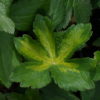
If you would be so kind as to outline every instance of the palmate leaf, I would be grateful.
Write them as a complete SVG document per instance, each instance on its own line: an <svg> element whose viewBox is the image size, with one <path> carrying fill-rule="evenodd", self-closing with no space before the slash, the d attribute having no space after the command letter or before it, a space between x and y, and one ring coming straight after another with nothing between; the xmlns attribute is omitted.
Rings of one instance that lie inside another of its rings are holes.
<svg viewBox="0 0 100 100"><path fill-rule="evenodd" d="M65 58L68 58L78 49L87 42L92 34L91 29L91 25L89 24L83 25L85 24L79 24L75 26L71 26L67 31L65 35L63 40L62 41L60 48L59 52L58 50L59 58L59 59L63 59L62 60Z"/></svg>
<svg viewBox="0 0 100 100"><path fill-rule="evenodd" d="M94 84L92 79L90 75L91 70L94 70L96 65L96 60L95 60L91 58L85 58L77 59L79 58L73 59L67 59L72 56L72 54L84 44L85 44L90 37L92 32L91 31L91 25L89 24L80 24L71 26L69 29L63 32L57 32L54 36L53 35L52 25L51 20L46 17L42 17L44 16L37 15L37 16L34 23L34 31L39 41L39 46L37 41L37 43L32 42L37 40L32 40L31 36L25 35L23 37L19 37L15 38L15 46L17 50L23 57L28 59L28 61L22 64L15 69L11 76L12 81L19 82L20 82L22 87L29 87L31 86L33 88L41 88L45 86L50 83L51 79L52 78L55 82L55 83L59 85L59 87L63 88L66 90L74 90L74 91L78 90L82 90L89 89L94 87ZM60 37L61 35L61 39L59 42L58 39L60 34ZM56 34L58 33L59 33L59 36ZM58 98L53 98L56 99Z"/></svg>

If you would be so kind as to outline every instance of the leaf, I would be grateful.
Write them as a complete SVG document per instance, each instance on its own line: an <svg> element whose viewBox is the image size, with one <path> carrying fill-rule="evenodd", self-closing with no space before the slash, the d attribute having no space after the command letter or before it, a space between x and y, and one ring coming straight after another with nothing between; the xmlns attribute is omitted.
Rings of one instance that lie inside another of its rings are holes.
<svg viewBox="0 0 100 100"><path fill-rule="evenodd" d="M26 88L25 93L21 94L23 93L10 92L12 93L6 93L5 95L7 99L8 100L24 100L22 99L27 100L42 100L40 98L42 97L39 95L39 91L37 90L31 89L27 89Z"/></svg>
<svg viewBox="0 0 100 100"><path fill-rule="evenodd" d="M38 15L35 20L34 25L34 30L33 30L40 41L41 43L47 51L48 52L50 57L54 58L55 56L55 43L54 38L52 33L53 33L51 29L52 29L51 23L49 19L48 18L44 18L43 16Z"/></svg>
<svg viewBox="0 0 100 100"><path fill-rule="evenodd" d="M100 47L100 37L96 39L93 43L94 46Z"/></svg>
<svg viewBox="0 0 100 100"><path fill-rule="evenodd" d="M100 81L98 81L97 83L96 81L96 86L94 95L93 100L100 100Z"/></svg>
<svg viewBox="0 0 100 100"><path fill-rule="evenodd" d="M84 1L86 0L75 0L74 5L74 15L78 23L85 23L89 22L92 11L91 1L90 0ZM84 8L84 9L83 10L83 8Z"/></svg>
<svg viewBox="0 0 100 100"><path fill-rule="evenodd" d="M82 100L93 100L94 95L95 91L95 89L91 89L93 90L89 90L81 92L81 94ZM94 100L95 100L95 99L94 98Z"/></svg>
<svg viewBox="0 0 100 100"><path fill-rule="evenodd" d="M7 12L6 7L4 4L0 3L0 31L3 31L13 34L15 30L15 25L13 21L7 16Z"/></svg>
<svg viewBox="0 0 100 100"><path fill-rule="evenodd" d="M18 30L25 31L30 30L31 26L32 25L35 14L39 8L43 5L44 0L28 0L30 1L26 0L20 0L16 1L12 6L11 11L11 17L14 22L15 22L16 28Z"/></svg>
<svg viewBox="0 0 100 100"><path fill-rule="evenodd" d="M64 89L61 89L54 84L51 84L46 87L42 89L41 88L43 100L79 100L74 94L63 90Z"/></svg>
<svg viewBox="0 0 100 100"><path fill-rule="evenodd" d="M3 31L13 34L15 30L15 26L12 20L6 16L2 15L0 15L0 30Z"/></svg>
<svg viewBox="0 0 100 100"><path fill-rule="evenodd" d="M64 65L60 66L62 65L58 66L60 65L56 66L55 68L51 69L51 74L56 84L58 84L59 87L64 89L68 91L69 90L74 91L78 90L82 91L86 89L89 89L94 88L94 84L90 77L89 72L85 71L83 71L75 69L67 68L67 66L62 66ZM61 67L63 68L60 68Z"/></svg>
<svg viewBox="0 0 100 100"><path fill-rule="evenodd" d="M10 79L9 78L9 77L11 73L14 68L14 66L12 64L12 59L14 56L13 55L14 51L13 44L13 36L4 32L0 32L0 79L3 84L7 87L10 87L11 83Z"/></svg>
<svg viewBox="0 0 100 100"><path fill-rule="evenodd" d="M49 16L51 17L53 24L54 29L61 23L63 18L64 18L64 14L65 8L64 6L65 0L51 0L50 7Z"/></svg>
<svg viewBox="0 0 100 100"><path fill-rule="evenodd" d="M95 82L96 81L100 80L100 51L96 51L94 54L94 58L96 61L97 62L96 67L96 72L94 78Z"/></svg>
<svg viewBox="0 0 100 100"><path fill-rule="evenodd" d="M66 33L63 40L62 41L61 46L60 44L60 48L58 52L59 56L58 59L63 60L64 58L68 58L71 57L72 54L83 45L87 42L92 34L91 29L91 25L89 24L79 24L75 26L74 25L69 28Z"/></svg>
<svg viewBox="0 0 100 100"><path fill-rule="evenodd" d="M28 59L32 60L30 59L37 60L38 58L38 61L42 61L47 59L47 54L44 50L42 46L36 41L31 38L31 37L27 35L23 35L23 37L15 38L15 46L19 53L21 54Z"/></svg>
<svg viewBox="0 0 100 100"><path fill-rule="evenodd" d="M23 95L18 93L10 93L6 94L6 96L7 100L23 100L21 99L28 100L25 98L27 97Z"/></svg>
<svg viewBox="0 0 100 100"><path fill-rule="evenodd" d="M50 83L51 79L48 71L43 69L42 71L41 69L42 65L37 65L33 63L29 63L27 64L21 65L15 69L11 76L11 80L16 82L20 82L21 83L20 86L23 87L28 87L37 88L41 88L45 86Z"/></svg>
<svg viewBox="0 0 100 100"><path fill-rule="evenodd" d="M6 8L4 4L0 2L0 14L6 15Z"/></svg>
<svg viewBox="0 0 100 100"><path fill-rule="evenodd" d="M4 95L1 93L0 94L0 100L6 100Z"/></svg>
<svg viewBox="0 0 100 100"><path fill-rule="evenodd" d="M63 29L64 28L65 29L68 25L71 20L72 16L73 4L74 0L65 0L64 7L65 7L64 10L64 15L62 19L62 21L59 25L57 29L60 30L58 29ZM58 17L59 17L59 16L58 15Z"/></svg>
<svg viewBox="0 0 100 100"><path fill-rule="evenodd" d="M95 89L89 90L82 92L81 93L82 100L100 100L100 93L99 95L100 91L100 81L99 81L94 84L96 85Z"/></svg>
<svg viewBox="0 0 100 100"><path fill-rule="evenodd" d="M13 0L0 0L0 2L4 4L7 10L8 10Z"/></svg>
<svg viewBox="0 0 100 100"><path fill-rule="evenodd" d="M72 8L73 0L69 1L71 0L51 0L49 14L48 14L52 20L54 29L60 30L58 29L66 28L69 23L70 19L71 21L72 12Z"/></svg>
<svg viewBox="0 0 100 100"><path fill-rule="evenodd" d="M100 1L98 0L91 0L93 8L95 9L100 7Z"/></svg>
<svg viewBox="0 0 100 100"><path fill-rule="evenodd" d="M72 68L76 68L80 70L84 70L82 71L89 70L87 71L94 69L95 69L96 65L96 61L92 58L87 57L85 58L78 58L70 59L66 61L67 63L65 64L70 63L70 65Z"/></svg>

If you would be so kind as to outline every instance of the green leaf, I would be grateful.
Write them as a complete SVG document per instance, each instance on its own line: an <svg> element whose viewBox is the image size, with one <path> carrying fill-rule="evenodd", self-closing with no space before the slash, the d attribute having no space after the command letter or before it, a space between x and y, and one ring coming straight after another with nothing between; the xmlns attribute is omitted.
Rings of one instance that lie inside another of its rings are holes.
<svg viewBox="0 0 100 100"><path fill-rule="evenodd" d="M0 0L0 2L4 4L7 10L8 10L13 0Z"/></svg>
<svg viewBox="0 0 100 100"><path fill-rule="evenodd" d="M0 94L0 100L6 100L4 95L1 93Z"/></svg>
<svg viewBox="0 0 100 100"><path fill-rule="evenodd" d="M7 99L8 100L41 100L41 97L38 90L31 89L27 89L26 88L25 93L21 94L23 93L10 92L12 93L6 93L5 95ZM1 100L2 100L2 99L1 98Z"/></svg>
<svg viewBox="0 0 100 100"><path fill-rule="evenodd" d="M90 18L92 11L91 1L89 0L85 1L87 0L75 0L74 5L74 15L78 23L86 23L90 21ZM84 8L84 9L83 10L83 8Z"/></svg>
<svg viewBox="0 0 100 100"><path fill-rule="evenodd" d="M37 61L42 61L47 59L47 54L43 48L37 41L33 40L30 36L26 35L23 35L23 37L15 38L15 46L19 53L21 54L28 59L39 60Z"/></svg>
<svg viewBox="0 0 100 100"><path fill-rule="evenodd" d="M86 89L89 89L94 88L94 84L90 77L90 76L89 72L85 71L78 70L73 68L73 69L66 67L68 66L65 66L61 65L63 66L59 65L55 67L56 68L51 69L51 74L56 84L58 84L59 87L64 89L67 90L75 91L78 90L82 91Z"/></svg>
<svg viewBox="0 0 100 100"><path fill-rule="evenodd" d="M81 94L82 100L100 100L100 81L99 81L94 84L96 85L95 89L85 91L81 92Z"/></svg>
<svg viewBox="0 0 100 100"><path fill-rule="evenodd" d="M64 58L68 58L71 57L72 54L83 45L87 42L92 34L91 29L91 25L89 24L79 24L75 26L74 25L69 28L66 33L63 40L62 41L60 48L58 52L59 56L58 59L63 60Z"/></svg>
<svg viewBox="0 0 100 100"><path fill-rule="evenodd" d="M9 34L2 32L0 32L0 79L3 84L7 87L10 87L11 83L10 79L9 78L9 77L11 73L14 68L14 66L12 64L13 52L14 52L13 48L14 50L13 45L13 36Z"/></svg>
<svg viewBox="0 0 100 100"><path fill-rule="evenodd" d="M53 24L54 29L60 30L58 29L66 28L69 23L70 19L71 21L72 12L72 8L73 0L51 0L49 14L47 14L51 17Z"/></svg>
<svg viewBox="0 0 100 100"><path fill-rule="evenodd" d="M100 51L96 51L94 54L94 59L95 59L97 63L96 68L96 73L94 77L95 82L96 81L100 80Z"/></svg>
<svg viewBox="0 0 100 100"><path fill-rule="evenodd" d="M15 69L11 76L11 80L16 82L20 82L21 87L28 87L37 88L41 88L45 86L50 83L51 79L48 71L43 69L44 66L45 68L45 65L42 65L38 64L40 65L33 63L26 63L22 65L21 65Z"/></svg>
<svg viewBox="0 0 100 100"><path fill-rule="evenodd" d="M100 1L98 0L91 0L93 8L95 9L100 7Z"/></svg>
<svg viewBox="0 0 100 100"><path fill-rule="evenodd" d="M61 89L54 84L51 84L46 87L42 89L41 88L43 100L79 100L74 94L63 90L64 89Z"/></svg>
<svg viewBox="0 0 100 100"><path fill-rule="evenodd" d="M91 89L93 90L89 90L81 92L81 94L82 100L93 100L94 95L95 91L95 89ZM95 98L94 100L96 100Z"/></svg>
<svg viewBox="0 0 100 100"><path fill-rule="evenodd" d="M68 64L69 62L72 68L76 68L80 70L85 70L83 71L87 70L90 70L95 69L96 65L96 61L92 58L86 57L88 58L78 58L70 59L66 61Z"/></svg>
<svg viewBox="0 0 100 100"><path fill-rule="evenodd" d="M13 34L15 30L15 26L12 20L6 16L2 15L0 15L0 30L3 31Z"/></svg>
<svg viewBox="0 0 100 100"><path fill-rule="evenodd" d="M24 100L22 99L27 100L26 98L27 97L21 94L17 93L12 92L14 93L10 93L6 94L6 96L7 100Z"/></svg>
<svg viewBox="0 0 100 100"><path fill-rule="evenodd" d="M34 17L37 11L43 4L44 0L28 0L30 1L26 0L20 0L16 1L12 6L11 11L11 17L15 23L17 31L18 30L24 31L29 30L31 29L29 28L33 28L31 26L33 22Z"/></svg>
<svg viewBox="0 0 100 100"><path fill-rule="evenodd" d="M62 20L64 17L65 5L64 6L65 0L51 0L50 7L49 16L51 17L53 24L54 30L62 21Z"/></svg>
<svg viewBox="0 0 100 100"><path fill-rule="evenodd" d="M0 3L0 14L6 15L6 8L4 4L2 3Z"/></svg>
<svg viewBox="0 0 100 100"><path fill-rule="evenodd" d="M15 25L13 21L7 16L7 12L6 7L3 3L0 3L0 31L3 31L13 34L15 30Z"/></svg>
<svg viewBox="0 0 100 100"><path fill-rule="evenodd" d="M68 25L71 20L72 16L72 9L73 11L72 7L73 9L73 4L74 0L65 0L64 7L65 7L64 10L64 15L62 19L61 23L59 23L59 25L57 29L59 30L60 29L64 28L65 29ZM59 17L59 16L58 15L58 17Z"/></svg>
<svg viewBox="0 0 100 100"><path fill-rule="evenodd" d="M34 30L33 30L40 41L41 43L47 51L49 53L50 57L54 58L55 56L55 43L52 30L51 21L47 18L46 17L44 18L43 16L37 15L37 16L34 23Z"/></svg>
<svg viewBox="0 0 100 100"><path fill-rule="evenodd" d="M94 46L100 47L100 37L96 39L93 43Z"/></svg>

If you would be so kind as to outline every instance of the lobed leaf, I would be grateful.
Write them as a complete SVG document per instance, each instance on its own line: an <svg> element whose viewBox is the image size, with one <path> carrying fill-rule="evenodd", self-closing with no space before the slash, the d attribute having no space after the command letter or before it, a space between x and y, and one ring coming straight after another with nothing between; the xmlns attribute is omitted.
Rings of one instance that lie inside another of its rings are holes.
<svg viewBox="0 0 100 100"><path fill-rule="evenodd" d="M60 68L61 66L58 65L58 67L56 67L51 70L51 74L56 84L58 84L59 87L62 88L66 90L76 91L77 90L84 91L82 90L94 88L94 84L90 77L89 72L86 71L76 70L75 71L71 69L67 69L69 68L62 66L64 67Z"/></svg>
<svg viewBox="0 0 100 100"><path fill-rule="evenodd" d="M20 82L20 86L23 87L28 87L37 88L41 88L45 86L50 83L51 79L48 71L46 70L42 70L42 71L38 68L37 70L37 67L41 67L43 65L37 65L33 63L31 64L27 63L29 64L20 65L18 68L17 66L14 72L13 72L11 76L11 80L16 82Z"/></svg>
<svg viewBox="0 0 100 100"><path fill-rule="evenodd" d="M33 40L30 36L26 35L23 35L23 37L15 38L15 46L19 53L23 55L26 59L30 59L31 61L31 59L35 60L42 61L47 59L47 54L45 50L43 48L37 41Z"/></svg>
<svg viewBox="0 0 100 100"><path fill-rule="evenodd" d="M62 41L60 48L60 50L58 51L59 57L58 55L58 59L63 60L64 58L68 58L71 57L72 54L83 45L87 42L92 34L91 29L91 25L89 24L79 24L75 26L71 26L67 31L65 35L63 40Z"/></svg>

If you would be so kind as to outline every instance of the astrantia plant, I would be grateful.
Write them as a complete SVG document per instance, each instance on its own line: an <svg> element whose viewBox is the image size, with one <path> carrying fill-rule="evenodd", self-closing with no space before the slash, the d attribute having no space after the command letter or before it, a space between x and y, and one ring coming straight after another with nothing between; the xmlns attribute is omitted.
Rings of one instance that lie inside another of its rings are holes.
<svg viewBox="0 0 100 100"><path fill-rule="evenodd" d="M99 16L100 10L100 0L0 0L0 100L100 100L100 94L99 96L100 88L100 49L99 51L100 43L100 38L99 34L100 20Z"/></svg>
<svg viewBox="0 0 100 100"><path fill-rule="evenodd" d="M52 79L53 79L56 84L58 84L58 86L67 90L81 90L90 89L94 87L94 84L90 76L90 71L95 68L96 64L94 59L88 57L84 58L71 58L75 51L82 47L89 39L90 38L92 34L91 29L91 24L83 24L73 25L64 32L62 36L63 38L58 45L56 39L56 38L58 34L53 32L52 29L52 24L50 20L46 17L45 17L38 15L35 20L34 24L34 28L33 30L38 39L37 40L33 40L29 35L24 35L21 37L16 37L14 40L15 46L17 50L26 60L16 68L12 75L12 77L13 81L20 82L22 87L29 87L31 86L33 88L41 88L45 86L50 83ZM56 48L60 47L59 48L59 49Z"/></svg>

